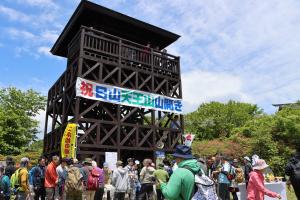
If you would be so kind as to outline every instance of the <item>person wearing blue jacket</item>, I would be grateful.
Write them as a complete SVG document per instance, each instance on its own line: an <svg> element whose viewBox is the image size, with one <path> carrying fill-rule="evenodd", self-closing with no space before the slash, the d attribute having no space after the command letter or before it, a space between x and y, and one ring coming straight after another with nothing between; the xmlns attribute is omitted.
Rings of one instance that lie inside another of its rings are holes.
<svg viewBox="0 0 300 200"><path fill-rule="evenodd" d="M41 200L45 200L46 193L44 185L45 179L45 159L44 157L40 157L38 160L38 165L32 168L29 173L29 184L33 186L34 194L35 192L34 200L39 200L41 197Z"/></svg>
<svg viewBox="0 0 300 200"><path fill-rule="evenodd" d="M10 180L8 176L6 175L4 175L4 166L2 165L0 165L0 193L1 191L0 195L0 199L9 200L10 198Z"/></svg>

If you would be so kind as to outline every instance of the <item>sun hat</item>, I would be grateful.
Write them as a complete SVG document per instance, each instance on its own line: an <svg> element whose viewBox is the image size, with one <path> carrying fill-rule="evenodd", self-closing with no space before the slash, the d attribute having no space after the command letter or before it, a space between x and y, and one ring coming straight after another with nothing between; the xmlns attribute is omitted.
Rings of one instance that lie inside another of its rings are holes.
<svg viewBox="0 0 300 200"><path fill-rule="evenodd" d="M92 165L93 167L97 167L97 162L96 161L92 161Z"/></svg>
<svg viewBox="0 0 300 200"><path fill-rule="evenodd" d="M74 164L78 164L78 159L74 158L73 161Z"/></svg>
<svg viewBox="0 0 300 200"><path fill-rule="evenodd" d="M252 165L254 166L258 159L260 159L258 155L254 154L252 157Z"/></svg>
<svg viewBox="0 0 300 200"><path fill-rule="evenodd" d="M29 158L25 157L24 156L21 160L21 163L29 162Z"/></svg>
<svg viewBox="0 0 300 200"><path fill-rule="evenodd" d="M177 145L176 148L175 152L172 155L175 157L187 159L192 159L195 157L192 155L191 148L185 145Z"/></svg>
<svg viewBox="0 0 300 200"><path fill-rule="evenodd" d="M84 159L83 164L88 164L92 165L92 159L90 158L85 158L85 161Z"/></svg>
<svg viewBox="0 0 300 200"><path fill-rule="evenodd" d="M250 158L247 156L246 157L245 155L244 160L248 160L247 161L251 162Z"/></svg>
<svg viewBox="0 0 300 200"><path fill-rule="evenodd" d="M123 164L123 162L119 160L120 161L117 161L116 165L118 166L122 166Z"/></svg>
<svg viewBox="0 0 300 200"><path fill-rule="evenodd" d="M135 160L135 164L138 165L140 164L140 161L139 160Z"/></svg>
<svg viewBox="0 0 300 200"><path fill-rule="evenodd" d="M74 161L73 160L72 158L65 158L65 163L66 161L67 165L72 165Z"/></svg>
<svg viewBox="0 0 300 200"><path fill-rule="evenodd" d="M253 169L257 170L261 170L267 168L268 166L265 161L266 160L260 159L258 159L253 167Z"/></svg>
<svg viewBox="0 0 300 200"><path fill-rule="evenodd" d="M106 162L104 162L103 165L103 167L108 167L108 163Z"/></svg>

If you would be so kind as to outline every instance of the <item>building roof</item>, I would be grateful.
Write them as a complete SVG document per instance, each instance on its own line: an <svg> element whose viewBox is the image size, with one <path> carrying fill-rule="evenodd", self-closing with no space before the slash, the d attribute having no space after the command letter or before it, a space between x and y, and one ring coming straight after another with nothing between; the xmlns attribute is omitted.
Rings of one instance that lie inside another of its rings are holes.
<svg viewBox="0 0 300 200"><path fill-rule="evenodd" d="M52 54L60 56L65 57L67 56L68 44L79 30L82 25L88 27L92 27L98 30L103 31L116 36L141 44L146 45L149 41L153 47L157 46L161 49L166 47L178 39L180 36L176 34L166 30L150 24L144 22L123 14L104 7L86 0L82 0L79 4L75 11L52 48L51 51Z"/></svg>
<svg viewBox="0 0 300 200"><path fill-rule="evenodd" d="M286 106L291 105L296 103L283 103L281 104L271 104L276 107L282 106Z"/></svg>
<svg viewBox="0 0 300 200"><path fill-rule="evenodd" d="M300 103L298 102L296 103L289 103L275 104L271 104L274 106L279 108L280 111L283 107L284 108L289 107L293 109L300 109Z"/></svg>

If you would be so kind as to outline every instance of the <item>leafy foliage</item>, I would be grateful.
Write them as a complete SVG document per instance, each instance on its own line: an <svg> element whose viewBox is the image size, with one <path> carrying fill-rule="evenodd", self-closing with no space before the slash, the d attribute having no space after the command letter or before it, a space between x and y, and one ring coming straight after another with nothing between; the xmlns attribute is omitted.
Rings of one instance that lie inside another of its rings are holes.
<svg viewBox="0 0 300 200"><path fill-rule="evenodd" d="M225 139L217 139L209 140L197 141L193 142L193 144L192 149L194 154L198 154L198 155L206 157L207 156L211 156L220 153L227 155L232 158L241 158L245 155L250 154L251 150L251 140L247 138L229 138Z"/></svg>
<svg viewBox="0 0 300 200"><path fill-rule="evenodd" d="M28 148L24 148L20 154L13 156L12 157L16 163L19 163L21 159L21 158L26 157L30 159L30 163L33 167L34 166L37 164L38 160L42 154L43 148L43 140L39 140L37 141L31 142L33 143L29 145ZM0 155L0 159L1 161L5 161L6 160L6 156L2 155Z"/></svg>
<svg viewBox="0 0 300 200"><path fill-rule="evenodd" d="M232 157L239 157L256 154L266 160L276 174L283 175L285 166L292 153L298 148L300 148L300 108L294 105L285 107L273 115L265 114L255 105L230 101L225 104L214 102L206 104L202 104L196 111L191 113L186 116L186 130L197 135L197 138L203 141L196 141L193 146L193 151L198 154L206 156L220 152Z"/></svg>
<svg viewBox="0 0 300 200"><path fill-rule="evenodd" d="M231 134L234 128L243 126L247 121L251 119L255 116L262 114L262 110L255 105L244 103L237 102L233 101L230 101L227 103L214 102L201 104L197 110L193 112L186 115L185 120L186 131L196 134L198 139L212 139L222 137L229 137Z"/></svg>
<svg viewBox="0 0 300 200"><path fill-rule="evenodd" d="M0 154L9 155L17 154L21 152L23 148L29 145L32 141L36 140L36 136L38 132L38 121L33 119L39 112L41 110L45 108L45 97L36 92L32 90L22 91L13 87L6 88L0 89Z"/></svg>

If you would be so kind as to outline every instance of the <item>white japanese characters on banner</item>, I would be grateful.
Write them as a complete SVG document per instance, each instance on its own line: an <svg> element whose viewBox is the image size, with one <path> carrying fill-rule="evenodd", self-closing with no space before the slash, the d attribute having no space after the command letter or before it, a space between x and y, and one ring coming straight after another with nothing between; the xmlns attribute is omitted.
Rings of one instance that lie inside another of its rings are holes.
<svg viewBox="0 0 300 200"><path fill-rule="evenodd" d="M84 79L78 77L76 83L76 96L96 100L102 101L110 103L119 104L128 106L144 108L158 110L162 111L175 113L182 114L183 105L182 103L182 99L172 98L166 96L135 90L117 87L109 85L96 83L88 80Z"/></svg>

